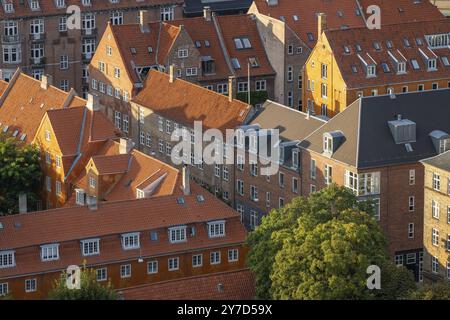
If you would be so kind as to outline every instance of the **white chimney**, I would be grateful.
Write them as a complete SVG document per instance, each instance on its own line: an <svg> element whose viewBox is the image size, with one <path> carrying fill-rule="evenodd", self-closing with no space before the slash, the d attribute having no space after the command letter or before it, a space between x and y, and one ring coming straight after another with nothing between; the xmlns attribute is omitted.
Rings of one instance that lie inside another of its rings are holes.
<svg viewBox="0 0 450 320"><path fill-rule="evenodd" d="M86 106L89 110L93 111L97 111L100 109L99 104L99 97L96 95L88 94L88 97Z"/></svg>
<svg viewBox="0 0 450 320"><path fill-rule="evenodd" d="M228 83L228 93L229 101L232 102L234 97L234 81L235 77L233 76L229 76Z"/></svg>
<svg viewBox="0 0 450 320"><path fill-rule="evenodd" d="M212 15L211 8L209 6L205 6L203 9L203 16L206 21L211 21L212 17Z"/></svg>
<svg viewBox="0 0 450 320"><path fill-rule="evenodd" d="M183 194L186 196L190 195L190 181L189 167L185 165L184 164L182 171L182 182Z"/></svg>
<svg viewBox="0 0 450 320"><path fill-rule="evenodd" d="M319 13L318 16L318 39L320 38L323 31L327 29L326 13Z"/></svg>
<svg viewBox="0 0 450 320"><path fill-rule="evenodd" d="M45 90L47 90L50 85L52 85L52 80L53 80L51 75L42 75L41 78L41 88Z"/></svg>
<svg viewBox="0 0 450 320"><path fill-rule="evenodd" d="M24 193L20 193L19 196L19 213L26 213L27 211L27 195Z"/></svg>
<svg viewBox="0 0 450 320"><path fill-rule="evenodd" d="M139 15L139 23L142 34L143 33L151 32L150 31L149 25L150 21L150 12L147 10L140 10Z"/></svg>
<svg viewBox="0 0 450 320"><path fill-rule="evenodd" d="M173 83L174 81L174 67L175 66L171 65L169 67L169 83Z"/></svg>
<svg viewBox="0 0 450 320"><path fill-rule="evenodd" d="M131 139L125 138L120 138L119 153L122 154L128 154L132 151L134 147L134 143Z"/></svg>
<svg viewBox="0 0 450 320"><path fill-rule="evenodd" d="M98 209L98 205L97 198L94 196L88 196L87 199L87 205L89 209L89 210L94 211Z"/></svg>

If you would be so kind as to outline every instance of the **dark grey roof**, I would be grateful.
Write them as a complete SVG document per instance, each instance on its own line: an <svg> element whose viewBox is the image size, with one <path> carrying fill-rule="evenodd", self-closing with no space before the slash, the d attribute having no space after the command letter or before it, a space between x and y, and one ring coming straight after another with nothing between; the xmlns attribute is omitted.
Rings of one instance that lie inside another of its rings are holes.
<svg viewBox="0 0 450 320"><path fill-rule="evenodd" d="M435 130L450 132L450 89L442 89L410 93L399 94L392 98L388 95L362 98L353 103L308 137L301 143L301 147L320 153L323 151L323 133L340 130L344 133L345 139L336 152L332 153L331 158L359 168L368 168L396 164L416 162L436 155L436 151L429 133ZM387 122L397 119L398 115L416 123L416 141L411 143L412 151L408 152L405 144L396 144Z"/></svg>
<svg viewBox="0 0 450 320"><path fill-rule="evenodd" d="M220 14L233 14L241 12L246 13L251 5L253 0L217 0L213 1L191 0L185 0L184 11L185 15L192 16L199 15L203 15L203 8L209 6L213 12L216 12Z"/></svg>
<svg viewBox="0 0 450 320"><path fill-rule="evenodd" d="M262 129L279 129L280 138L284 141L300 141L302 140L325 123L325 121L313 116L307 116L307 114L269 100L263 105L261 110L249 124L259 124Z"/></svg>
<svg viewBox="0 0 450 320"><path fill-rule="evenodd" d="M443 170L450 172L450 150L446 152L431 158L426 159L422 161L424 163Z"/></svg>

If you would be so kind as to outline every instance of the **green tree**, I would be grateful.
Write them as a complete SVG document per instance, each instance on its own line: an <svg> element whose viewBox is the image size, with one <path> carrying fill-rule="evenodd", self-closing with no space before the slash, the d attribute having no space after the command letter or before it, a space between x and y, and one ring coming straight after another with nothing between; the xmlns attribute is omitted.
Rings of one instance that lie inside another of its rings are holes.
<svg viewBox="0 0 450 320"><path fill-rule="evenodd" d="M112 284L109 282L105 285L100 284L96 279L96 274L95 270L88 268L85 265L81 268L80 289L69 289L66 285L66 274L64 271L60 280L56 281L53 289L49 295L49 299L54 300L117 300L117 294L114 290Z"/></svg>
<svg viewBox="0 0 450 320"><path fill-rule="evenodd" d="M412 271L402 266L401 267L397 266L391 261L387 261L381 268L381 289L373 292L376 299L391 300L403 300L408 299L411 294L417 288Z"/></svg>
<svg viewBox="0 0 450 320"><path fill-rule="evenodd" d="M411 292L409 299L414 300L450 300L450 283L446 281L444 282L440 282L432 284L424 285L420 287L415 291Z"/></svg>
<svg viewBox="0 0 450 320"><path fill-rule="evenodd" d="M20 192L26 194L29 203L33 203L38 199L37 195L39 191L42 172L41 171L38 151L33 146L25 144L13 138L7 138L4 136L0 136L0 215L6 215L13 214L18 212L18 201Z"/></svg>
<svg viewBox="0 0 450 320"><path fill-rule="evenodd" d="M350 299L373 298L373 291L367 289L366 284L368 276L366 272L368 266L373 264L382 266L388 261L385 249L386 241L373 215L373 204L368 201L358 201L354 194L345 188L333 185L305 199L301 198L295 199L292 203L281 209L273 210L267 217L263 218L262 224L247 238L251 248L248 258L248 265L255 274L258 298L293 299Z"/></svg>

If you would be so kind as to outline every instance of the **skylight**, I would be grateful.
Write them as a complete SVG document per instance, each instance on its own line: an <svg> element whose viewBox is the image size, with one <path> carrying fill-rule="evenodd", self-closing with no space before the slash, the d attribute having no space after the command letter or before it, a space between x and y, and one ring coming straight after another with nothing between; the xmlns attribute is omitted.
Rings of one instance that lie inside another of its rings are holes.
<svg viewBox="0 0 450 320"><path fill-rule="evenodd" d="M241 66L238 59L236 58L232 58L231 61L234 68L235 69L241 69Z"/></svg>
<svg viewBox="0 0 450 320"><path fill-rule="evenodd" d="M416 38L416 44L420 46L423 45L423 42L421 38Z"/></svg>
<svg viewBox="0 0 450 320"><path fill-rule="evenodd" d="M363 51L362 50L361 46L359 44L355 44L357 45L354 47L356 47L356 51L359 52Z"/></svg>
<svg viewBox="0 0 450 320"><path fill-rule="evenodd" d="M131 46L130 50L132 54L136 54L136 48L132 47Z"/></svg>
<svg viewBox="0 0 450 320"><path fill-rule="evenodd" d="M445 66L450 66L450 64L447 56L443 56L442 58L441 56L442 61Z"/></svg>
<svg viewBox="0 0 450 320"><path fill-rule="evenodd" d="M247 38L242 38L242 41L244 45L244 48L251 48L252 46L250 40Z"/></svg>
<svg viewBox="0 0 450 320"><path fill-rule="evenodd" d="M356 72L358 71L356 66L353 65L351 68L352 68L352 72L354 73L358 73Z"/></svg>
<svg viewBox="0 0 450 320"><path fill-rule="evenodd" d="M403 39L404 44L406 47L410 47L410 43L408 39L406 38Z"/></svg>
<svg viewBox="0 0 450 320"><path fill-rule="evenodd" d="M386 73L390 72L390 70L389 66L386 62L382 62L381 65L383 69L384 72Z"/></svg>
<svg viewBox="0 0 450 320"><path fill-rule="evenodd" d="M348 54L349 52L350 54L350 50L349 46L344 46L344 52Z"/></svg>
<svg viewBox="0 0 450 320"><path fill-rule="evenodd" d="M314 37L313 34L308 32L307 35L307 36L309 40L310 41L314 41Z"/></svg>
<svg viewBox="0 0 450 320"><path fill-rule="evenodd" d="M205 47L210 47L210 44L209 40L205 40L204 39Z"/></svg>
<svg viewBox="0 0 450 320"><path fill-rule="evenodd" d="M393 47L392 41L388 40L386 42L386 46L388 49L392 49Z"/></svg>
<svg viewBox="0 0 450 320"><path fill-rule="evenodd" d="M240 38L235 38L234 41L235 45L237 49L243 49L243 44Z"/></svg>
<svg viewBox="0 0 450 320"><path fill-rule="evenodd" d="M258 61L257 61L256 57L249 57L249 62L252 68L258 67L259 65Z"/></svg>
<svg viewBox="0 0 450 320"><path fill-rule="evenodd" d="M299 16L297 15L293 15L293 20L295 21L299 21Z"/></svg>
<svg viewBox="0 0 450 320"><path fill-rule="evenodd" d="M373 45L376 50L381 50L381 46L379 42L374 42Z"/></svg>
<svg viewBox="0 0 450 320"><path fill-rule="evenodd" d="M411 62L414 70L419 70L420 68L417 60L416 59L412 59Z"/></svg>
<svg viewBox="0 0 450 320"><path fill-rule="evenodd" d="M195 46L198 48L202 47L201 46L201 41L197 41L199 40L195 41Z"/></svg>
<svg viewBox="0 0 450 320"><path fill-rule="evenodd" d="M342 17L343 16L343 12L340 10L338 10L337 13L338 17Z"/></svg>

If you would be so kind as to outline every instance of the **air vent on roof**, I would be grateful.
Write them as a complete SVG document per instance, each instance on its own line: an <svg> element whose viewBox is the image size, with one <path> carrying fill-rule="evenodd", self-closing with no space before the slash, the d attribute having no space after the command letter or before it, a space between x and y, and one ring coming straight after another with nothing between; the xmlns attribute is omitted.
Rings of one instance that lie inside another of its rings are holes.
<svg viewBox="0 0 450 320"><path fill-rule="evenodd" d="M223 291L224 293L224 285L222 283L218 283L220 284L217 284L217 288L218 292L222 293Z"/></svg>
<svg viewBox="0 0 450 320"><path fill-rule="evenodd" d="M136 54L137 50L136 52L136 48L132 47L131 46L130 50L132 54Z"/></svg>
<svg viewBox="0 0 450 320"><path fill-rule="evenodd" d="M413 150L413 149L410 143L406 143L405 146L407 152L412 152Z"/></svg>
<svg viewBox="0 0 450 320"><path fill-rule="evenodd" d="M391 133L396 144L411 143L416 141L416 123L410 120L406 119L402 119L402 115L397 115L397 120L388 121L388 125L390 129Z"/></svg>
<svg viewBox="0 0 450 320"><path fill-rule="evenodd" d="M178 199L177 197L177 203L181 205L185 204L185 199L183 197L179 197Z"/></svg>

